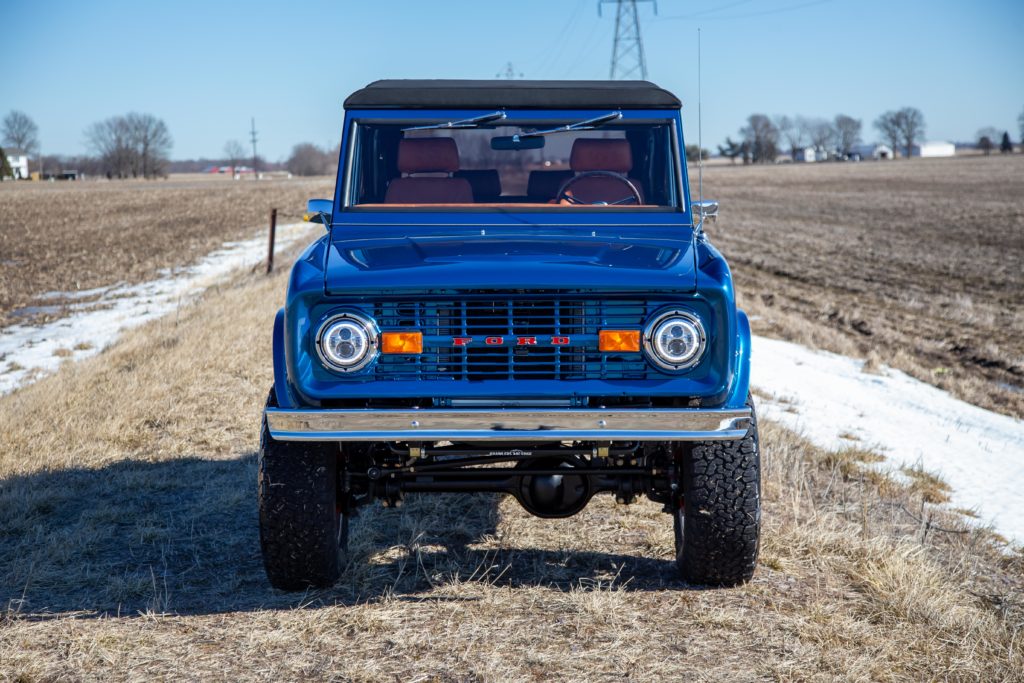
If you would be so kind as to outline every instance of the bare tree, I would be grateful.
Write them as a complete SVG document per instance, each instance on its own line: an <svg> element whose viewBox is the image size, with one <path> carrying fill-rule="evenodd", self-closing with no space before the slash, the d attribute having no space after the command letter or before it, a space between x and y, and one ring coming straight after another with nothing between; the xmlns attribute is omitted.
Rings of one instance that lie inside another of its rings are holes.
<svg viewBox="0 0 1024 683"><path fill-rule="evenodd" d="M131 145L135 152L138 174L147 179L166 176L166 167L173 141L166 124L161 120L150 114L129 113L125 118Z"/></svg>
<svg viewBox="0 0 1024 683"><path fill-rule="evenodd" d="M911 107L904 107L896 112L896 121L900 135L900 138L904 145L907 158L912 155L912 151L915 141L919 140L924 135L925 125L923 114L918 109Z"/></svg>
<svg viewBox="0 0 1024 683"><path fill-rule="evenodd" d="M788 116L783 115L776 117L775 122L776 127L788 146L791 158L795 159L797 150L806 145L806 133L802 117L797 117L795 121Z"/></svg>
<svg viewBox="0 0 1024 683"><path fill-rule="evenodd" d="M860 135L862 126L861 120L853 118L844 114L838 114L835 118L833 123L839 151L843 154L849 154L853 147L861 141Z"/></svg>
<svg viewBox="0 0 1024 683"><path fill-rule="evenodd" d="M1021 141L1022 145L1024 145L1024 109L1018 117L1018 123Z"/></svg>
<svg viewBox="0 0 1024 683"><path fill-rule="evenodd" d="M31 155L38 149L38 127L28 115L18 110L11 110L3 120L2 125L3 144L22 154Z"/></svg>
<svg viewBox="0 0 1024 683"><path fill-rule="evenodd" d="M132 174L133 166L133 151L130 146L127 123L123 117L111 117L105 120L92 124L86 129L85 134L88 147L100 158L104 171L108 177L126 178Z"/></svg>
<svg viewBox="0 0 1024 683"><path fill-rule="evenodd" d="M899 146L901 135L897 118L897 112L892 111L888 111L879 116L874 122L874 126L882 135L893 151L894 155Z"/></svg>
<svg viewBox="0 0 1024 683"><path fill-rule="evenodd" d="M327 153L312 143L301 143L294 146L291 155L286 163L287 169L295 175L306 176L326 174L329 170L331 161Z"/></svg>
<svg viewBox="0 0 1024 683"><path fill-rule="evenodd" d="M233 171L239 166L246 157L246 152L241 143L237 140L230 140L225 144L224 153L226 160L231 167Z"/></svg>
<svg viewBox="0 0 1024 683"><path fill-rule="evenodd" d="M975 136L977 148L983 151L985 155L989 155L994 147L994 143L998 139L1000 134L998 130L991 126L987 126L978 130Z"/></svg>
<svg viewBox="0 0 1024 683"><path fill-rule="evenodd" d="M116 116L91 125L86 131L87 144L101 158L103 167L109 178L115 176L120 178L135 177L153 178L165 176L169 155L173 142L166 125L163 121L149 114L131 113L125 116Z"/></svg>
<svg viewBox="0 0 1024 683"><path fill-rule="evenodd" d="M718 150L720 155L729 158L731 163L735 164L736 158L741 156L743 153L743 145L733 141L728 137L727 137L724 145L718 145Z"/></svg>
<svg viewBox="0 0 1024 683"><path fill-rule="evenodd" d="M710 156L709 151L705 148L701 148L695 144L693 145L686 145L685 150L686 158L688 162L696 162L702 159L707 160Z"/></svg>
<svg viewBox="0 0 1024 683"><path fill-rule="evenodd" d="M804 127L811 145L818 151L828 151L834 146L834 142L836 138L836 132L833 128L831 122L822 118L804 120Z"/></svg>
<svg viewBox="0 0 1024 683"><path fill-rule="evenodd" d="M794 123L797 129L801 142L800 147L804 147L811 143L813 133L817 123L821 119L814 119L799 115L794 118Z"/></svg>
<svg viewBox="0 0 1024 683"><path fill-rule="evenodd" d="M778 155L779 130L769 117L763 114L752 114L748 119L747 125L741 129L740 133L749 147L750 154L754 163L773 163Z"/></svg>

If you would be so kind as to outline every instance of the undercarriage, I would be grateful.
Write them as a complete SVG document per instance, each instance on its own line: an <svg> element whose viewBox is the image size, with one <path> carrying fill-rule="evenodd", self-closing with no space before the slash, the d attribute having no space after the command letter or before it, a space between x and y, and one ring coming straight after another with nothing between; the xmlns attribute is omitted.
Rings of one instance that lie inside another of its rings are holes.
<svg viewBox="0 0 1024 683"><path fill-rule="evenodd" d="M527 444L519 442L477 444L442 442L437 444L395 443L367 446L360 444L342 444L339 488L344 509L353 512L361 505L379 499L386 506L399 506L407 493L470 492L489 492L511 494L530 514L545 518L568 517L581 511L595 494L612 493L619 504L633 503L641 495L667 505L679 491L679 461L685 445L642 442L574 442Z"/></svg>

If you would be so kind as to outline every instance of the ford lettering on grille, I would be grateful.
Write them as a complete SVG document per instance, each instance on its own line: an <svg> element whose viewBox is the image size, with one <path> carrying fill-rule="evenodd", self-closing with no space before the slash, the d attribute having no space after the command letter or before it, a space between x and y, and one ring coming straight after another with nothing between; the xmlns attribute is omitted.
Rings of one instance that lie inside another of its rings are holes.
<svg viewBox="0 0 1024 683"><path fill-rule="evenodd" d="M513 337L497 336L488 336L483 338L463 337L452 337L452 347L468 347L482 344L488 346L502 346L508 344L519 346L567 346L571 344L571 336L558 335L545 337L529 336L517 336Z"/></svg>
<svg viewBox="0 0 1024 683"><path fill-rule="evenodd" d="M420 330L423 334L423 353L415 355L382 355L377 362L375 376L379 379L402 380L446 380L471 381L495 379L551 380L598 379L647 379L650 369L641 354L601 353L597 345L600 329L639 329L652 311L651 303L643 299L595 298L554 298L525 295L504 299L467 295L465 299L432 299L379 302L374 307L374 317L383 330Z"/></svg>

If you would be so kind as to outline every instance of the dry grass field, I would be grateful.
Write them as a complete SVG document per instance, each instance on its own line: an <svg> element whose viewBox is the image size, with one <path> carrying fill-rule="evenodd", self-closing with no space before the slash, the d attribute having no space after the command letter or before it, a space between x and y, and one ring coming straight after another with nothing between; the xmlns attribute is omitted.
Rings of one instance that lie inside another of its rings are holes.
<svg viewBox="0 0 1024 683"><path fill-rule="evenodd" d="M1024 417L1024 155L847 164L805 164L770 167L716 166L705 170L705 195L722 201L721 219L708 229L713 239L730 260L742 306L755 316L754 331L894 366L978 405L1017 417Z"/></svg>
<svg viewBox="0 0 1024 683"><path fill-rule="evenodd" d="M963 518L924 502L937 492L926 476L901 485L864 467L871 453L826 454L775 425L763 424L765 520L761 567L750 585L733 590L699 590L675 578L670 520L651 503L622 508L601 497L576 519L548 521L531 518L512 500L489 496L414 498L400 510L369 509L353 522L351 563L335 589L291 596L267 588L256 536L255 457L260 406L270 380L270 323L287 281L283 270L271 277L244 274L176 315L139 328L110 350L0 399L0 632L0 681L184 679L188 680L481 681L1023 680L1024 556L1003 553L987 532L967 530Z"/></svg>
<svg viewBox="0 0 1024 683"><path fill-rule="evenodd" d="M826 453L776 425L763 422L764 526L761 565L751 584L732 590L696 590L675 578L670 519L649 502L623 508L602 497L576 518L554 521L531 518L513 500L491 496L412 497L400 510L369 509L353 521L350 564L336 588L294 596L269 590L263 575L256 533L255 458L260 410L271 377L269 329L287 283L284 267L270 277L244 273L173 315L134 330L113 348L0 399L0 681L129 680L536 681L666 680L729 681L1024 681L1024 554L1006 551L993 535L929 501L943 500L942 486L923 473L897 480L867 467L879 457L869 452ZM1012 324L1020 325L1019 293L1000 288L981 266L961 266L973 275L949 286L935 273L958 272L946 242L929 251L944 226L920 220L914 240L845 216L863 195L874 215L896 173L927 214L934 184L950 187L939 164L777 169L715 169L705 182L723 202L723 218L711 231L732 261L741 294L760 331L899 363L900 336L859 311L882 311L889 323L919 325L917 337L965 310L939 306L941 297L970 296L977 311L997 315L996 301L1016 302ZM1006 245L976 250L989 268L1019 247L1020 199L1011 193L1003 214L990 214L987 229L955 226L961 255L967 239L993 240L1001 228ZM889 242L918 241L919 253L873 247L873 274L848 259L861 231ZM972 166L950 191L969 196L991 169ZM920 306L885 299L887 277L896 290L920 291ZM973 366L948 364L958 382L989 380ZM867 319L878 347L863 346L853 323ZM830 302L848 322L843 324L813 311ZM845 227L831 238L822 227L845 221ZM1022 275L1003 263L1007 283ZM978 211L1002 202L990 195Z"/></svg>
<svg viewBox="0 0 1024 683"><path fill-rule="evenodd" d="M255 229L266 226L271 205L290 215L281 219L294 222L304 209L307 198L332 192L334 180L324 178L238 182L199 175L165 181L88 181L76 183L0 183L0 325L10 323L14 312L33 303L41 293L89 290L121 282L134 283L154 278L161 269L185 266L229 240L252 236Z"/></svg>

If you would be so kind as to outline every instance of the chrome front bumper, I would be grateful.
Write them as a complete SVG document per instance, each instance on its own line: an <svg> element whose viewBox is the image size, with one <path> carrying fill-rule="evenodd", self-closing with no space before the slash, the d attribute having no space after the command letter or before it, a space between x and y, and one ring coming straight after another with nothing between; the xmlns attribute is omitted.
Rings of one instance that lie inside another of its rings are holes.
<svg viewBox="0 0 1024 683"><path fill-rule="evenodd" d="M266 408L265 415L271 436L276 440L291 441L403 441L424 442L447 441L690 441L739 439L745 435L750 419L750 409L550 409L522 408L390 410L364 409L296 409Z"/></svg>

